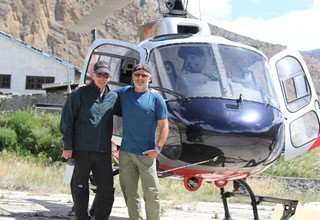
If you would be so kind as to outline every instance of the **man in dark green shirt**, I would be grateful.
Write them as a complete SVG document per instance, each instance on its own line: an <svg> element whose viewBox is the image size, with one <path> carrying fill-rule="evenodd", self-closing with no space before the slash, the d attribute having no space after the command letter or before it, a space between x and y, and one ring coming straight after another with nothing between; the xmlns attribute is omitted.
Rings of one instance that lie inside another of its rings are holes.
<svg viewBox="0 0 320 220"><path fill-rule="evenodd" d="M113 123L113 116L117 100L117 94L109 90L107 83L111 80L110 67L105 61L98 61L94 66L94 71L92 74L92 82L87 86L80 87L69 96L63 108L61 117L60 130L63 136L64 148L62 155L65 159L74 158L75 164L73 184L73 191L75 206L75 212L78 220L87 219L91 219L88 215L89 191L89 177L91 170L96 184L95 214L95 219L103 219L107 220L111 212L114 199L113 180L111 153L111 142Z"/></svg>

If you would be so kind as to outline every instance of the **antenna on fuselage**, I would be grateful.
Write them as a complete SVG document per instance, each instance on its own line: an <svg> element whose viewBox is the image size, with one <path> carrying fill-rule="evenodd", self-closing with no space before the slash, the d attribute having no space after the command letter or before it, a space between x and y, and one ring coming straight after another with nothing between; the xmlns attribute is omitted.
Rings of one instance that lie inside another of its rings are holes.
<svg viewBox="0 0 320 220"><path fill-rule="evenodd" d="M91 43L93 43L97 36L97 29L95 28L91 30Z"/></svg>

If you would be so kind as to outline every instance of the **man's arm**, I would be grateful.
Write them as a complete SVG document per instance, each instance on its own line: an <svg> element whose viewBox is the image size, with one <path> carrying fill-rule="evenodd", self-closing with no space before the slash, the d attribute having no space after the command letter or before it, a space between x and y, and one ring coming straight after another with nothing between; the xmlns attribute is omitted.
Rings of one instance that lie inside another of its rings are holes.
<svg viewBox="0 0 320 220"><path fill-rule="evenodd" d="M157 142L157 147L158 145L161 149L163 147L167 139L169 131L169 124L168 119L164 119L162 120L158 120L158 125L160 130Z"/></svg>
<svg viewBox="0 0 320 220"><path fill-rule="evenodd" d="M157 142L157 146L155 146L160 148L160 150L161 150L165 143L167 139L169 131L169 124L168 119L164 119L162 120L158 120L159 134ZM160 152L156 149L152 149L154 150L148 150L143 153L147 155L148 155L151 160L155 159L159 153Z"/></svg>
<svg viewBox="0 0 320 220"><path fill-rule="evenodd" d="M117 117L122 117L122 111L121 107L120 100L119 96L118 96L113 108L113 114L119 116Z"/></svg>
<svg viewBox="0 0 320 220"><path fill-rule="evenodd" d="M64 144L64 148L62 153L62 157L66 159L70 159L73 155L73 151L72 147L73 143L73 137L74 123L80 104L80 99L73 93L71 93L66 102L62 110L60 124L60 131L62 135L62 139Z"/></svg>

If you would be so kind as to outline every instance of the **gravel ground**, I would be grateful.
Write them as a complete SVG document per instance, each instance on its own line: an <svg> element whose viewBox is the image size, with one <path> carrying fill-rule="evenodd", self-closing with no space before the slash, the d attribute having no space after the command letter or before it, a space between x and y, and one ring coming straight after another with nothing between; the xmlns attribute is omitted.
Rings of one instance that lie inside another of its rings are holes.
<svg viewBox="0 0 320 220"><path fill-rule="evenodd" d="M72 204L71 196L66 194L55 194L37 195L26 192L16 191L0 190L0 220L23 220L27 219L34 220L65 219L75 219L75 217L69 215L69 211L71 210ZM183 204L179 208L171 209L167 208L161 217L161 220L184 220L186 219L191 220L202 219L200 220L224 219L224 212L222 203L192 202L192 203ZM238 220L248 220L253 219L252 209L250 205L236 204L230 204L229 205L231 217ZM116 197L112 212L109 220L123 220L128 219L127 210L124 201L122 197ZM265 220L272 219L273 210L275 206L266 206L258 205L260 220Z"/></svg>

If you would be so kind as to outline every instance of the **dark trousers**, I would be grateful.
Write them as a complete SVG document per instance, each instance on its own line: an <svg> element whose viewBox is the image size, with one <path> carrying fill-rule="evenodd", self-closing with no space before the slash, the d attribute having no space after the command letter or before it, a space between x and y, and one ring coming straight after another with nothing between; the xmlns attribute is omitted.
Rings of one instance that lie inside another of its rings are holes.
<svg viewBox="0 0 320 220"><path fill-rule="evenodd" d="M75 151L73 156L75 160L75 164L73 184L73 192L75 207L75 211L77 220L85 220L90 219L88 215L89 191L89 179L90 171L92 171L93 176L96 186L95 211L94 215L96 220L106 220L109 218L114 200L113 179L112 164L111 159L111 155L107 153L96 152L86 151Z"/></svg>

